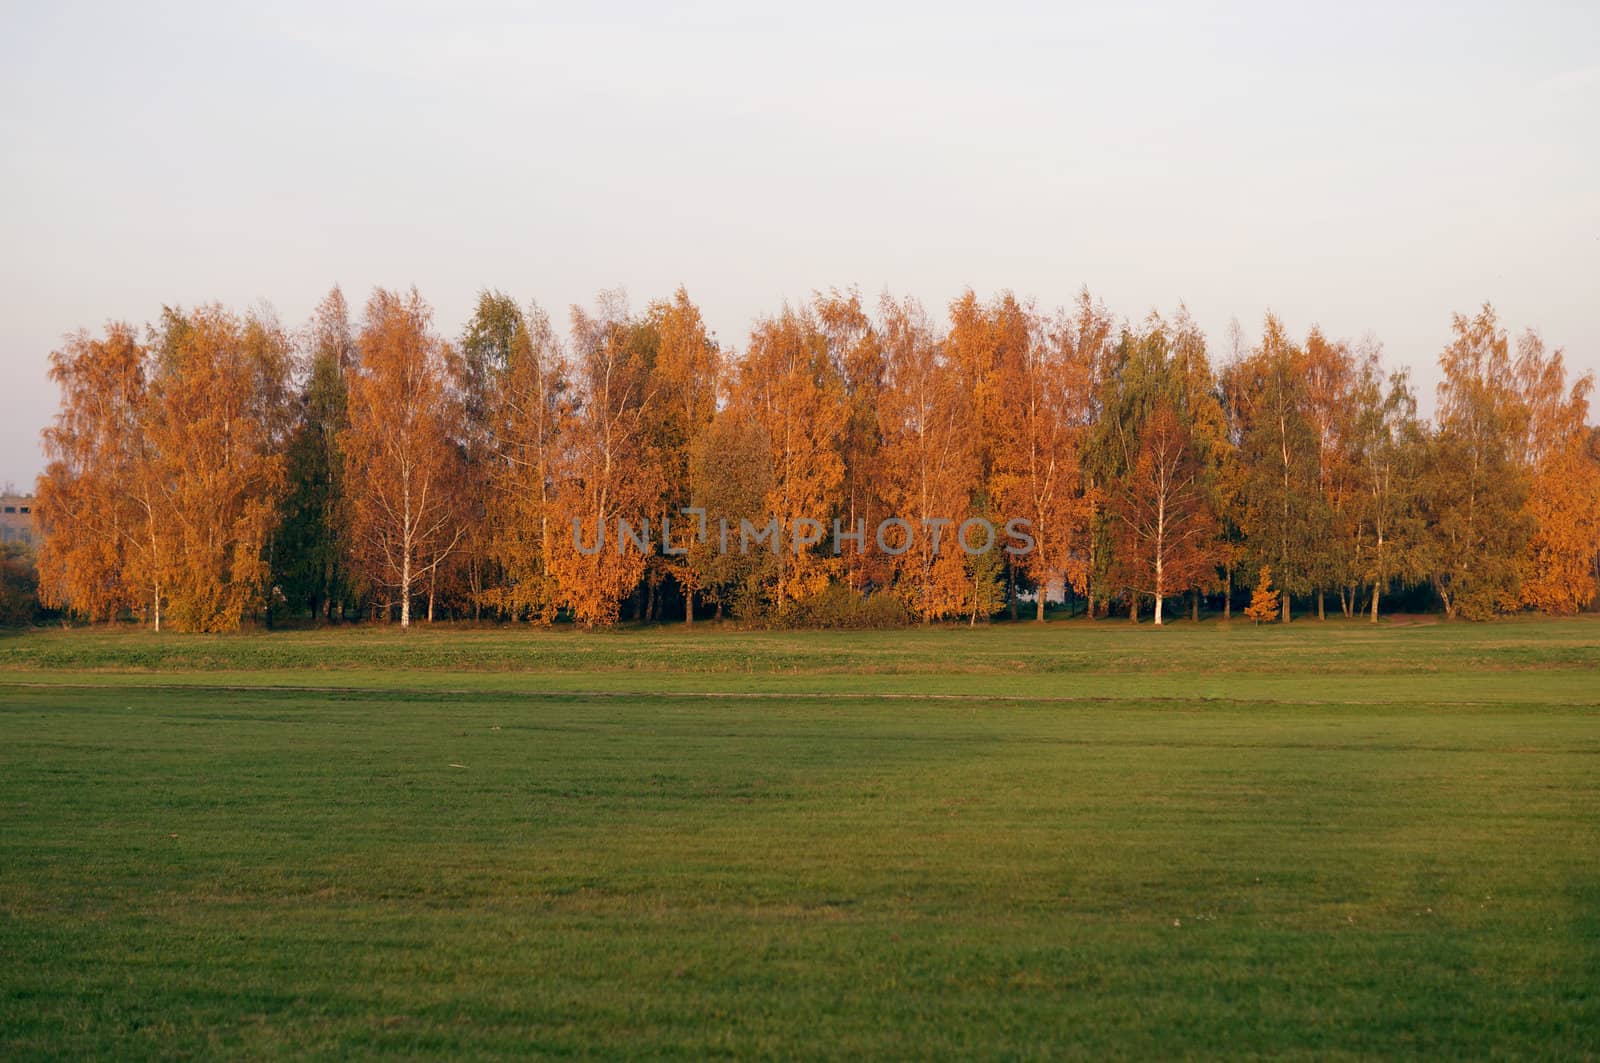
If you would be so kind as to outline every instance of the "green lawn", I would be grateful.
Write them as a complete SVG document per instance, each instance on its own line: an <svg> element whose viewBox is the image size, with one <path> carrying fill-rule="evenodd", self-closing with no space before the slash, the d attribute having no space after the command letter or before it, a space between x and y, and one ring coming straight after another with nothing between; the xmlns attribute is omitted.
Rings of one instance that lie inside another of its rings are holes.
<svg viewBox="0 0 1600 1063"><path fill-rule="evenodd" d="M0 638L0 1058L314 1055L904 1057L1438 1056L1595 1058L1600 1052L1600 620L1485 625L1145 625L1076 622L872 633L745 633L702 626L608 633L363 629L222 637L55 631Z"/></svg>

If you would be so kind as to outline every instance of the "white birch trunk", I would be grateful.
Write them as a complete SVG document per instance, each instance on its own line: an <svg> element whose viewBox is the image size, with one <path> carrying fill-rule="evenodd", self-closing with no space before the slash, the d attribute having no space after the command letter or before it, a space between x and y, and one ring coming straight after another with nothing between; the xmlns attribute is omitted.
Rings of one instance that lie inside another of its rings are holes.
<svg viewBox="0 0 1600 1063"><path fill-rule="evenodd" d="M411 560L409 548L404 551L402 562L401 585L401 627L406 628L410 627L412 587Z"/></svg>

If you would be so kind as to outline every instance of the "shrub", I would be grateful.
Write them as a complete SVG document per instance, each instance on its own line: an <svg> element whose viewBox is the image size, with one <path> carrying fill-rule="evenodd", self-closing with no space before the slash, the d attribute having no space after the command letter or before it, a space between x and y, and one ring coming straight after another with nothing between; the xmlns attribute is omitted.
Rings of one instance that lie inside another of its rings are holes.
<svg viewBox="0 0 1600 1063"><path fill-rule="evenodd" d="M797 628L842 629L882 629L906 626L913 620L898 597L886 592L860 593L843 584L831 584L825 589L787 609L779 621L779 626Z"/></svg>
<svg viewBox="0 0 1600 1063"><path fill-rule="evenodd" d="M22 626L35 622L39 612L37 593L38 578L31 552L18 544L0 544L0 627Z"/></svg>

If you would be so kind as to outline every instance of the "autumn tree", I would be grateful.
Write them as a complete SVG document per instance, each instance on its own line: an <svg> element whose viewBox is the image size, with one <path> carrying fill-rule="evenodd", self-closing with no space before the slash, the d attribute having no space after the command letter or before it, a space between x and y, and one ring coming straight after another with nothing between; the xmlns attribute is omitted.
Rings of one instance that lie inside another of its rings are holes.
<svg viewBox="0 0 1600 1063"><path fill-rule="evenodd" d="M1278 591L1274 590L1270 568L1263 566L1260 571L1258 581L1252 593L1251 599L1245 611L1246 617L1256 624L1271 622L1278 617L1280 611Z"/></svg>
<svg viewBox="0 0 1600 1063"><path fill-rule="evenodd" d="M292 347L284 331L264 312L241 319L213 304L185 314L168 310L159 329L144 432L146 449L140 497L153 529L153 565L170 622L179 630L218 631L236 629L244 615L264 605L270 566L265 553L277 519L284 474L282 448L289 426L289 387Z"/></svg>
<svg viewBox="0 0 1600 1063"><path fill-rule="evenodd" d="M110 620L141 603L157 610L160 593L152 583L135 582L129 555L148 532L135 505L133 488L142 458L147 352L132 325L111 323L101 339L80 331L50 356L50 377L61 390L60 410L42 436L48 465L38 484L37 513L42 535L38 550L39 594L44 604L93 621Z"/></svg>
<svg viewBox="0 0 1600 1063"><path fill-rule="evenodd" d="M773 478L771 442L762 428L737 416L719 414L694 440L690 449L689 483L692 505L703 511L705 535L692 535L686 558L697 592L714 605L719 620L728 609L741 616L759 612L763 590L775 576L778 561L768 550L741 550L740 531L746 525L763 525ZM688 527L698 533L699 528L691 523Z"/></svg>
<svg viewBox="0 0 1600 1063"><path fill-rule="evenodd" d="M1314 325L1307 337L1304 348L1305 417L1315 441L1317 495L1321 503L1316 513L1322 527L1313 529L1310 537L1312 548L1307 557L1309 574L1314 593L1318 619L1325 619L1325 593L1332 588L1340 592L1342 612L1349 617L1352 607L1348 595L1355 563L1354 496L1355 489L1350 442L1355 409L1352 392L1356 381L1356 357L1350 344L1329 339Z"/></svg>
<svg viewBox="0 0 1600 1063"><path fill-rule="evenodd" d="M586 627L612 624L619 618L621 601L640 584L656 540L646 537L642 547L623 540L618 522L625 519L630 530L642 533L651 517L659 512L663 485L658 464L649 450L648 415L657 398L652 377L655 345L629 313L621 293L602 293L598 312L593 315L575 306L572 311L574 407L564 447L555 507L560 519L551 546L549 569L557 584L561 603Z"/></svg>
<svg viewBox="0 0 1600 1063"><path fill-rule="evenodd" d="M1080 591L1086 590L1088 569L1085 551L1088 512L1082 488L1082 455L1089 426L1092 351L1085 350L1074 320L1061 313L1051 321L1034 318L1030 341L1019 357L1004 362L1004 392L1013 410L1011 431L1000 436L995 449L993 477L994 498L1007 519L1021 518L1029 521L1036 548L1016 559L1023 572L1037 586L1036 620L1044 621L1048 588L1054 583Z"/></svg>
<svg viewBox="0 0 1600 1063"><path fill-rule="evenodd" d="M1083 420L1086 426L1079 458L1079 504L1083 525L1083 590L1090 619L1095 617L1097 608L1111 599L1106 585L1109 559L1109 529L1111 521L1105 507L1112 456L1112 441L1100 429L1109 412L1120 408L1119 390L1115 385L1120 360L1111 313L1084 288L1079 291L1073 310L1057 331L1063 346L1070 347L1072 359L1083 367L1087 377Z"/></svg>
<svg viewBox="0 0 1600 1063"><path fill-rule="evenodd" d="M1370 621L1377 624L1383 590L1396 581L1416 579L1423 575L1424 532L1418 498L1425 448L1425 430L1417 418L1416 400L1404 371L1384 377L1375 347L1361 362L1350 394L1354 412L1348 440L1352 491L1346 513L1353 540L1352 575L1371 588Z"/></svg>
<svg viewBox="0 0 1600 1063"><path fill-rule="evenodd" d="M1120 522L1118 569L1123 585L1154 598L1154 624L1162 625L1164 598L1204 584L1211 579L1215 564L1212 551L1216 537L1215 520L1211 512L1203 470L1189 432L1171 401L1161 400L1141 427L1139 449L1129 474L1120 480L1112 500L1112 511Z"/></svg>
<svg viewBox="0 0 1600 1063"><path fill-rule="evenodd" d="M1529 478L1529 492L1523 508L1533 530L1519 560L1519 604L1553 613L1574 613L1592 601L1596 592L1593 561L1600 534L1600 465L1589 451L1588 397L1593 385L1593 374L1584 374L1569 386L1562 351L1547 352L1539 335L1530 331L1520 341L1514 374L1527 417L1519 461Z"/></svg>
<svg viewBox="0 0 1600 1063"><path fill-rule="evenodd" d="M514 329L497 376L493 399L493 454L485 512L489 555L502 577L484 593L486 602L510 616L547 626L556 618L560 594L550 563L555 551L555 537L567 533L559 525L556 500L566 425L572 402L564 352L547 313L534 303Z"/></svg>
<svg viewBox="0 0 1600 1063"><path fill-rule="evenodd" d="M1288 336L1281 322L1269 313L1260 345L1244 360L1229 366L1231 392L1236 396L1243 424L1240 444L1243 467L1240 522L1250 551L1258 563L1270 568L1281 595L1282 619L1289 621L1291 595L1308 593L1315 589L1317 549L1326 529L1325 506L1318 485L1318 448L1315 432L1307 416L1305 353Z"/></svg>
<svg viewBox="0 0 1600 1063"><path fill-rule="evenodd" d="M1518 442L1526 432L1527 410L1518 393L1516 374L1506 337L1491 306L1485 305L1473 319L1457 313L1452 324L1455 337L1439 357L1443 375L1438 391L1437 427L1431 438L1422 496L1428 531L1427 562L1429 577L1449 617L1480 619L1514 608L1519 600L1519 564L1532 529L1524 507L1528 494L1526 473L1518 459Z"/></svg>
<svg viewBox="0 0 1600 1063"><path fill-rule="evenodd" d="M1588 433L1586 456L1591 461L1600 467L1600 426L1591 426ZM1591 571L1594 575L1596 586L1600 588L1600 534L1597 534L1590 545L1592 555L1591 562Z"/></svg>
<svg viewBox="0 0 1600 1063"><path fill-rule="evenodd" d="M1221 569L1224 619L1232 619L1235 572L1248 556L1244 540L1246 467L1241 449L1249 411L1253 404L1244 389L1246 375L1241 368L1249 356L1249 345L1240 322L1234 318L1229 321L1222 364L1216 376L1217 395L1223 420L1223 444L1214 451L1219 457L1214 466L1215 483L1214 506L1219 526L1218 562Z"/></svg>
<svg viewBox="0 0 1600 1063"><path fill-rule="evenodd" d="M1002 292L983 305L970 288L949 305L949 329L943 346L963 405L962 414L976 461L970 512L950 515L959 524L969 516L992 520L1000 515L1000 477L1025 467L1030 444L1014 441L1010 389L1028 376L1030 353L1040 338L1039 315L1032 305L1018 300L1012 292ZM1018 570L999 546L966 558L970 592L967 611L973 619L1009 602L1014 609ZM1054 537L1048 561L1036 558L1034 568L1045 571L1061 560ZM1015 492L1019 484L1010 479L1004 486ZM1049 588L1040 585L1036 593L1045 597ZM1043 429L1043 422L1036 419L1033 427Z"/></svg>
<svg viewBox="0 0 1600 1063"><path fill-rule="evenodd" d="M692 539L693 522L681 518L680 510L691 505L691 452L695 441L707 430L716 411L722 354L706 327L699 310L681 285L671 299L652 303L647 316L658 343L654 367L654 399L649 419L654 455L663 484L654 520L659 528L674 528L674 551L686 549ZM652 555L658 574L672 577L685 597L685 622L693 623L697 586L696 569L687 562L687 554L660 552Z"/></svg>
<svg viewBox="0 0 1600 1063"><path fill-rule="evenodd" d="M499 450L501 397L513 361L524 355L529 345L528 324L516 300L499 290L483 289L455 347L451 378L462 420L452 433L460 447L463 460L458 488L464 531L457 555L476 617L485 602L502 603L508 598L495 567L498 524L491 512L491 493L504 478L506 455Z"/></svg>
<svg viewBox="0 0 1600 1063"><path fill-rule="evenodd" d="M882 457L883 438L878 411L886 394L887 361L880 329L869 319L857 290L833 290L813 296L812 308L832 364L843 389L847 417L840 440L840 455L843 465L843 493L839 515L846 529L862 525L872 530L889 513ZM862 551L846 550L842 559L845 580L853 590L863 591L869 583L884 586L892 580L888 559L870 536Z"/></svg>
<svg viewBox="0 0 1600 1063"><path fill-rule="evenodd" d="M188 312L165 309L147 350L127 326L111 326L103 342L80 335L53 358L52 374L63 388L63 410L45 440L52 462L41 482L41 513L46 526L40 561L45 600L92 618L109 618L134 605L160 630L165 620L180 630L229 631L267 601L269 539L276 526L291 408L289 401L290 341L266 310L241 318L215 305Z"/></svg>
<svg viewBox="0 0 1600 1063"><path fill-rule="evenodd" d="M460 455L450 431L461 423L462 413L448 382L449 359L446 345L433 331L431 309L414 289L406 295L379 289L372 294L358 339L359 369L350 379L349 427L343 438L355 560L373 585L391 591L398 601L401 627L410 626L415 598L431 586L431 579L460 543L464 534L458 489Z"/></svg>
<svg viewBox="0 0 1600 1063"><path fill-rule="evenodd" d="M1208 571L1203 571L1191 591L1191 618L1200 621L1202 594L1218 587L1218 573L1229 560L1230 550L1219 514L1225 502L1225 469L1233 457L1233 447L1216 375L1211 364L1206 337L1185 306L1180 304L1170 326L1171 337L1169 358L1170 372L1175 379L1180 421L1189 434L1196 461L1199 491L1213 516L1213 541L1203 547L1212 564Z"/></svg>
<svg viewBox="0 0 1600 1063"><path fill-rule="evenodd" d="M941 359L938 342L925 312L915 300L897 301L885 296L880 307L881 337L884 356L884 386L878 405L884 511L905 524L886 530L883 547L896 591L913 615L925 622L962 615L969 601L967 562L957 538L960 525L967 517L977 485L979 460L957 374ZM878 524L863 524L865 535L877 544Z"/></svg>
<svg viewBox="0 0 1600 1063"><path fill-rule="evenodd" d="M744 357L739 365L731 398L731 412L759 428L770 441L773 477L767 500L767 515L776 522L778 567L768 593L773 611L782 615L791 605L823 590L842 565L831 551L831 524L845 473L839 445L848 417L843 385L829 356L827 341L811 312L786 308L778 315L757 322ZM816 521L823 527L814 545L799 544L793 534L797 521Z"/></svg>
<svg viewBox="0 0 1600 1063"><path fill-rule="evenodd" d="M1089 434L1084 456L1085 475L1096 484L1091 537L1092 580L1107 602L1114 587L1128 594L1130 620L1138 621L1140 590L1123 584L1118 577L1131 570L1119 560L1118 547L1125 543L1125 524L1111 508L1112 499L1127 495L1137 462L1144 426L1160 404L1178 407L1183 397L1183 382L1175 371L1169 327L1159 314L1152 314L1138 327L1125 323L1105 352L1096 395L1096 420Z"/></svg>

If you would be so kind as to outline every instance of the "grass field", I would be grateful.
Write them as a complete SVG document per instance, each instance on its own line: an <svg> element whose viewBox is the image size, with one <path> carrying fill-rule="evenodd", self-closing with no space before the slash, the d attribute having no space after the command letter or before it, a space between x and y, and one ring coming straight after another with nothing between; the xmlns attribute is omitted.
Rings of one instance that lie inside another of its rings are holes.
<svg viewBox="0 0 1600 1063"><path fill-rule="evenodd" d="M53 631L0 638L0 1058L331 1055L897 1057L1449 1056L1595 1058L1600 1051L1600 621L1486 625L1299 623L1282 628L1076 622L857 634L661 629L603 634L371 629L218 637Z"/></svg>

